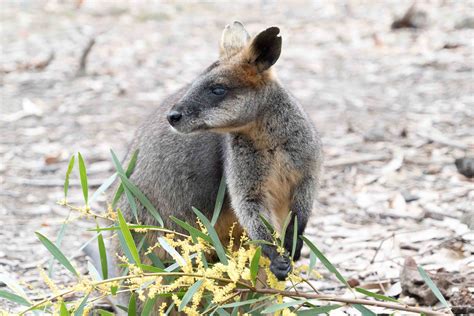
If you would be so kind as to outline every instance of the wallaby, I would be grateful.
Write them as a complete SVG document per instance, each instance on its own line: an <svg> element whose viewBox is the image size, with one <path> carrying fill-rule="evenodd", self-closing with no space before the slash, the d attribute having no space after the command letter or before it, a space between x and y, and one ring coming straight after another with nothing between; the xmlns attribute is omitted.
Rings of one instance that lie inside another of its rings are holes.
<svg viewBox="0 0 474 316"><path fill-rule="evenodd" d="M196 207L211 219L221 177L225 176L228 191L216 228L221 240L225 240L233 223L237 222L240 228L245 230L251 239L269 241L273 238L258 215L268 218L279 232L290 210L291 220L285 236L284 244L287 254L281 255L274 246L262 245L262 251L271 261L270 269L279 280L284 280L292 269L289 254L292 250L294 221L297 217L297 235L303 234L311 212L322 160L320 138L297 101L277 80L272 68L280 56L282 41L277 27L270 27L251 39L241 22L234 22L223 30L220 47L220 57L191 83L166 99L139 129L130 147L130 154L139 149L138 159L131 179L150 200L162 216L166 227L180 229L169 217L174 216L193 224L196 219L191 207ZM139 221L143 224L157 224L154 219L145 209L139 212ZM125 199L119 207L130 222L135 220ZM298 239L294 259L299 259L303 242ZM158 235L147 237L155 242Z"/></svg>

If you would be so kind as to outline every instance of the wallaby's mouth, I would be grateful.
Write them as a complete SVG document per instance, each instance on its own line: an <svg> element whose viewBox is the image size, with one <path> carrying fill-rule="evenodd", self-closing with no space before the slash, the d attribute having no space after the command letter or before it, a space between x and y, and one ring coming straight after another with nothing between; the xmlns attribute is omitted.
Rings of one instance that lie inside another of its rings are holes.
<svg viewBox="0 0 474 316"><path fill-rule="evenodd" d="M176 132L182 134L186 134L197 133L203 131L209 130L209 127L205 124L199 124L192 119L187 118L183 118L178 121L179 122L173 121L175 122L169 122L170 124L171 129Z"/></svg>

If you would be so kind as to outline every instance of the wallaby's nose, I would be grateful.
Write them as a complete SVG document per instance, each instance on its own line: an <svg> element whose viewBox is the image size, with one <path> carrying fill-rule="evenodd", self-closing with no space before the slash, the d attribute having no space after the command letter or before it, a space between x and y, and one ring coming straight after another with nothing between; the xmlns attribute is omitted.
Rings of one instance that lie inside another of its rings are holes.
<svg viewBox="0 0 474 316"><path fill-rule="evenodd" d="M177 111L172 111L167 115L167 119L170 124L170 125L174 126L182 117L182 113Z"/></svg>

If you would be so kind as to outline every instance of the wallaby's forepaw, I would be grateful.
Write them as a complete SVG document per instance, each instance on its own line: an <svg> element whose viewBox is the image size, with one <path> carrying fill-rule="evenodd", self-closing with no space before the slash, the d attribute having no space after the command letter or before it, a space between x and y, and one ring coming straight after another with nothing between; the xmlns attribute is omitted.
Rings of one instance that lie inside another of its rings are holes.
<svg viewBox="0 0 474 316"><path fill-rule="evenodd" d="M284 281L292 270L291 261L288 257L284 256L279 256L274 258L271 262L270 267L270 271L276 276L279 281Z"/></svg>

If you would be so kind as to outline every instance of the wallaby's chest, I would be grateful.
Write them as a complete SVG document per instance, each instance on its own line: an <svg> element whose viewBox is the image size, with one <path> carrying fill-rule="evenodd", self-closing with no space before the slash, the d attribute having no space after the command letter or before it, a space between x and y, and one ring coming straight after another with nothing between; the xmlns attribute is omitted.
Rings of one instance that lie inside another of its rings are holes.
<svg viewBox="0 0 474 316"><path fill-rule="evenodd" d="M282 147L276 146L269 148L259 148L253 143L245 139L235 139L230 148L232 152L229 158L232 160L230 164L234 178L233 182L238 183L246 182L250 190L260 197L266 209L272 216L271 220L273 225L278 228L282 225L291 207L292 197L294 189L302 177L301 172L297 169L290 153Z"/></svg>

